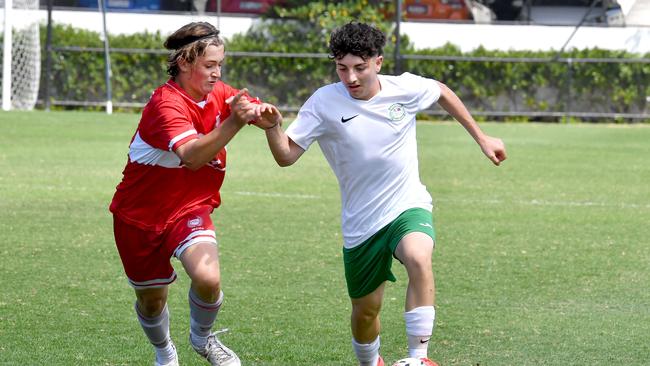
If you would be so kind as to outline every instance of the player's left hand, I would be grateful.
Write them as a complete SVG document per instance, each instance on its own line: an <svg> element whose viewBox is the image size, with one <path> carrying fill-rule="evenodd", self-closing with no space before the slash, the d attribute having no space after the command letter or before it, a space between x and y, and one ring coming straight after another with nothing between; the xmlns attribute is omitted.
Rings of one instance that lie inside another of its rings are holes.
<svg viewBox="0 0 650 366"><path fill-rule="evenodd" d="M502 162L507 159L506 151L504 143L501 139L489 136L485 136L479 144L483 152L494 164L498 166Z"/></svg>
<svg viewBox="0 0 650 366"><path fill-rule="evenodd" d="M275 127L277 125L281 125L282 121L282 116L280 112L277 107L271 104L267 103L262 103L255 106L255 113L254 124L258 127L265 130Z"/></svg>

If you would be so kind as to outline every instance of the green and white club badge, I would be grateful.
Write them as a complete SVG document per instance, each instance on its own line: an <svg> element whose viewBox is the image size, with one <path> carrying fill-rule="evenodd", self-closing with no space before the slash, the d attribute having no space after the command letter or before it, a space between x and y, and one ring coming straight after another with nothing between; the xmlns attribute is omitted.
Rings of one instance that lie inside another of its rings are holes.
<svg viewBox="0 0 650 366"><path fill-rule="evenodd" d="M389 108L389 116L392 121L397 121L401 120L405 117L406 113L406 111L403 105L399 103L393 103Z"/></svg>

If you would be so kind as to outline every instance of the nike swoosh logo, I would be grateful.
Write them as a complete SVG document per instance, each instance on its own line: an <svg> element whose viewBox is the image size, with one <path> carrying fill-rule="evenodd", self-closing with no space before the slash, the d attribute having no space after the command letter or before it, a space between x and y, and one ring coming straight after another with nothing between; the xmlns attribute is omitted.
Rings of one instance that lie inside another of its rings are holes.
<svg viewBox="0 0 650 366"><path fill-rule="evenodd" d="M425 339L427 340L420 340L421 345L422 344L426 344L425 343L429 342L430 339Z"/></svg>
<svg viewBox="0 0 650 366"><path fill-rule="evenodd" d="M341 122L344 123L345 123L357 117L358 115L359 114L355 115L351 117L347 118L341 117Z"/></svg>

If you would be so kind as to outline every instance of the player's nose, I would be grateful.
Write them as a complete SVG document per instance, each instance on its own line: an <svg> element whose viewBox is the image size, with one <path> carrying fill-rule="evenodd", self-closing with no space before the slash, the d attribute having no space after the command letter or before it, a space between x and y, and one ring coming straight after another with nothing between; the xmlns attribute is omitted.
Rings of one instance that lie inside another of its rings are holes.
<svg viewBox="0 0 650 366"><path fill-rule="evenodd" d="M357 78L355 73L352 71L350 71L346 73L346 79L345 81L346 83L351 85L356 83L357 82Z"/></svg>

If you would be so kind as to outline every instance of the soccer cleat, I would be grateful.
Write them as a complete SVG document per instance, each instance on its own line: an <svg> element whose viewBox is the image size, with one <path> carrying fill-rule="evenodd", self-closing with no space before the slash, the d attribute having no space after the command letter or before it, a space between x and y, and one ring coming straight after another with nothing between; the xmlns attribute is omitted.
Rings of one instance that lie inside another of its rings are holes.
<svg viewBox="0 0 650 366"><path fill-rule="evenodd" d="M213 333L208 337L206 345L203 348L195 346L191 341L191 336L190 338L190 342L197 353L208 360L211 366L241 366L241 362L238 356L231 350L220 342L216 336L219 333L227 331L228 329Z"/></svg>
<svg viewBox="0 0 650 366"><path fill-rule="evenodd" d="M175 346L172 342L171 345L174 351L174 359L168 363L162 364L157 361L157 360L154 362L154 366L179 366L178 356L176 350Z"/></svg>
<svg viewBox="0 0 650 366"><path fill-rule="evenodd" d="M385 366L383 359L380 355L377 363L377 366Z"/></svg>
<svg viewBox="0 0 650 366"><path fill-rule="evenodd" d="M435 362L425 357L421 358L409 357L398 360L391 366L437 366L439 365Z"/></svg>
<svg viewBox="0 0 650 366"><path fill-rule="evenodd" d="M420 360L422 361L422 365L427 366L437 366L439 365L435 362L427 358L421 358Z"/></svg>
<svg viewBox="0 0 650 366"><path fill-rule="evenodd" d="M154 366L179 366L178 357L175 357L170 363L162 364L161 364L156 361L154 364Z"/></svg>

